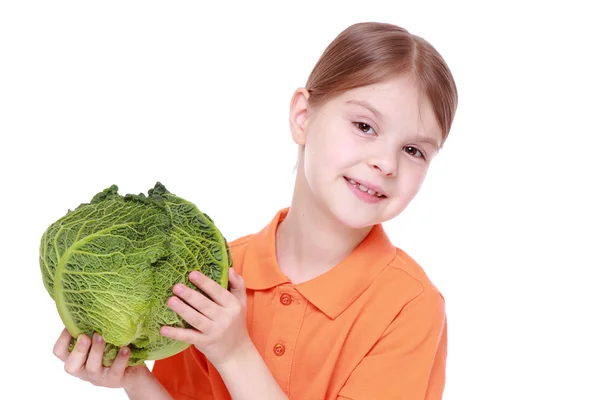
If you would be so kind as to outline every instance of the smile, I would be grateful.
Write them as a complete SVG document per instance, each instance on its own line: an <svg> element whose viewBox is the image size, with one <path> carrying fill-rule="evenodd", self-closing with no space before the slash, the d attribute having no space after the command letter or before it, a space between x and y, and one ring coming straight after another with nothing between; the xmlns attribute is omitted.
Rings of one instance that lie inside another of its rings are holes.
<svg viewBox="0 0 600 400"><path fill-rule="evenodd" d="M381 198L386 197L385 195L376 191L361 183L347 177L344 177L348 182L356 188L374 197Z"/></svg>

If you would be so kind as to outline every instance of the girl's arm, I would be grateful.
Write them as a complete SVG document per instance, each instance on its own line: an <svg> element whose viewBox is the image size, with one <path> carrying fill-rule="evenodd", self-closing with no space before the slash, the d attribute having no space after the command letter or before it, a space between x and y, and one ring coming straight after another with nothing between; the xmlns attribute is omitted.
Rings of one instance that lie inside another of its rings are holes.
<svg viewBox="0 0 600 400"><path fill-rule="evenodd" d="M138 379L136 386L128 387L124 388L126 393L131 400L147 400L151 399L158 400L173 400L170 395L160 383L152 374L148 369L144 369L143 376Z"/></svg>
<svg viewBox="0 0 600 400"><path fill-rule="evenodd" d="M287 397L274 378L255 346L251 342L245 350L240 352L238 356L215 366L227 388L233 400L255 400L253 399L287 400Z"/></svg>
<svg viewBox="0 0 600 400"><path fill-rule="evenodd" d="M161 328L160 333L167 337L194 345L217 369L233 400L266 399L288 399L276 381L249 336L246 326L246 291L243 278L230 268L229 274L230 292L214 281L197 271L190 272L189 281L202 291L205 295L184 285L176 285L173 289L174 296L169 299L168 305L194 328L188 329L166 326Z"/></svg>
<svg viewBox="0 0 600 400"><path fill-rule="evenodd" d="M378 399L433 400L442 400L445 383L445 371L447 351L447 331L445 305L445 300L435 288L429 287L404 306L396 318L388 327L376 344L354 369L339 393L338 399L361 399L372 398L374 392Z"/></svg>

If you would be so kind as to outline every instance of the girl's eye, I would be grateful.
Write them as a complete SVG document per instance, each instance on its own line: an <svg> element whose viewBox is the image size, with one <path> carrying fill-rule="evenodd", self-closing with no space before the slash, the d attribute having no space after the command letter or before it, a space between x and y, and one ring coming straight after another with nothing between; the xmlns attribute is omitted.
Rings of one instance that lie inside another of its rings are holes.
<svg viewBox="0 0 600 400"><path fill-rule="evenodd" d="M360 122L355 122L354 124L356 125L358 129L359 129L364 133L366 133L370 135L375 133L373 129L369 124ZM371 133L368 132L371 131Z"/></svg>
<svg viewBox="0 0 600 400"><path fill-rule="evenodd" d="M406 146L405 149L406 152L412 156L414 156L420 158L425 158L423 153L417 148L413 146Z"/></svg>

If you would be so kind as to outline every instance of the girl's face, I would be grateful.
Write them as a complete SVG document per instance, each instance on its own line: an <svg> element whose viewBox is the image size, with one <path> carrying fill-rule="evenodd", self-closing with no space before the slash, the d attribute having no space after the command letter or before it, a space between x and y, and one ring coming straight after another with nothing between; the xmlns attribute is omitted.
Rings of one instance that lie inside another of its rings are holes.
<svg viewBox="0 0 600 400"><path fill-rule="evenodd" d="M298 171L298 191L301 196L308 196L346 226L360 228L386 221L398 215L408 205L420 188L432 159L436 154L441 144L442 134L430 104L409 78L401 76L392 80L351 90L331 99L317 109L309 108L306 90L301 89L296 92L292 101L290 119L293 139L300 147Z"/></svg>

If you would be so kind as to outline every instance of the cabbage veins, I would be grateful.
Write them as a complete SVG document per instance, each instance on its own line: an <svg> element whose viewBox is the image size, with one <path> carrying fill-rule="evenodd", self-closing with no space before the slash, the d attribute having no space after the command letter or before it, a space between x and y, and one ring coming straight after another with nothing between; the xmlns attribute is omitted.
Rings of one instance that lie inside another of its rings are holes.
<svg viewBox="0 0 600 400"><path fill-rule="evenodd" d="M141 364L146 360L154 360L168 357L185 349L189 344L171 340L159 334L160 326L167 325L185 327L190 326L167 306L167 298L172 295L172 287L179 282L198 290L188 279L189 272L197 269L227 288L228 268L232 265L228 244L209 216L203 213L193 204L168 192L160 182L146 194L119 196L117 186L113 185L94 196L90 203L84 203L52 224L43 234L40 247L40 267L45 288L54 300L63 323L74 338L83 333L90 336L95 332L101 334L107 343L103 364L111 365L120 347L129 346L131 350L129 365Z"/></svg>

